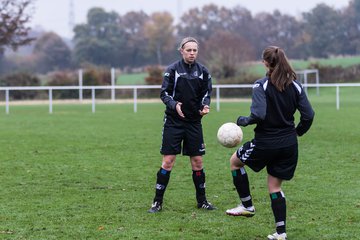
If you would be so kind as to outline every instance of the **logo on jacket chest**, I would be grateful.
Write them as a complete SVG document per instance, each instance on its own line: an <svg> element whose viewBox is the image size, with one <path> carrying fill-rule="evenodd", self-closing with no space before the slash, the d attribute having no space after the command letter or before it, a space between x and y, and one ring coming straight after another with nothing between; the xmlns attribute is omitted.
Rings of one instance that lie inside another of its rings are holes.
<svg viewBox="0 0 360 240"><path fill-rule="evenodd" d="M198 77L198 71L194 71L194 72L188 75L191 77ZM187 73L183 72L185 73L178 73L180 77L181 76L185 76L189 74Z"/></svg>

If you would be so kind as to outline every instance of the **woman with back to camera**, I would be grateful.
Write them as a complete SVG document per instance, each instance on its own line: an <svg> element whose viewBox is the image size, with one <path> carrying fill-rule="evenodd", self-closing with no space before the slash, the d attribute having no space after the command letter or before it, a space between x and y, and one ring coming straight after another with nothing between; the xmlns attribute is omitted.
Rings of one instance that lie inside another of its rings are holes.
<svg viewBox="0 0 360 240"><path fill-rule="evenodd" d="M312 124L314 116L314 112L303 89L301 84L296 79L296 75L287 58L283 49L275 46L268 46L263 52L262 59L263 63L267 69L266 77L256 81L253 86L252 99L249 116L240 116L237 120L237 124L244 127L253 124L257 124L254 130L255 135L252 140L242 145L230 158L230 165L233 181L241 201L241 204L234 208L226 211L227 215L251 217L255 215L255 210L250 192L248 176L245 169L245 165L257 172L266 167L268 175L267 182L271 203L271 207L275 220L276 232L266 237L270 240L283 240L287 239L286 228L286 203L285 196L281 188L282 181L292 179L297 165L298 155L298 142L297 137L306 133L310 128ZM294 115L297 110L300 112L300 122L295 126Z"/></svg>

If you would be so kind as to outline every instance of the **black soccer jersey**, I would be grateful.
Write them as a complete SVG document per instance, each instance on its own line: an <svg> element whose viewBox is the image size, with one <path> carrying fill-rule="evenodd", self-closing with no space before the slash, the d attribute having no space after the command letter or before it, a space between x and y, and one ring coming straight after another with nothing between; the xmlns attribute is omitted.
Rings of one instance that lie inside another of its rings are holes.
<svg viewBox="0 0 360 240"><path fill-rule="evenodd" d="M248 124L256 123L257 125L254 130L255 132L255 139L257 148L270 149L286 147L297 143L297 135L300 136L309 130L314 117L314 112L310 104L301 84L296 80L286 88L283 92L279 92L267 77L254 82L251 109L251 114L248 118ZM300 123L295 127L294 118L294 114L297 109L300 113Z"/></svg>
<svg viewBox="0 0 360 240"><path fill-rule="evenodd" d="M160 97L166 107L165 113L180 118L176 111L176 106L177 102L182 102L182 110L185 116L185 121L199 121L202 117L199 112L205 104L210 106L210 97L212 89L212 85L211 76L206 68L202 64L195 62L192 64L185 63L184 60L179 60L168 67L164 74Z"/></svg>

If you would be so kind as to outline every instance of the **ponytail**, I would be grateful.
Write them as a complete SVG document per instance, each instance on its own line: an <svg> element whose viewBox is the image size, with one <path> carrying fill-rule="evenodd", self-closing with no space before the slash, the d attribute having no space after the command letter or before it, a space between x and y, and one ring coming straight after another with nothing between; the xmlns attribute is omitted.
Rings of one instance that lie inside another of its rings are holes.
<svg viewBox="0 0 360 240"><path fill-rule="evenodd" d="M286 56L284 51L280 48L275 46L268 46L263 52L263 60L265 60L269 69L268 75L272 84L280 91L282 91L288 86L292 83L292 81L296 79L296 74L289 62Z"/></svg>

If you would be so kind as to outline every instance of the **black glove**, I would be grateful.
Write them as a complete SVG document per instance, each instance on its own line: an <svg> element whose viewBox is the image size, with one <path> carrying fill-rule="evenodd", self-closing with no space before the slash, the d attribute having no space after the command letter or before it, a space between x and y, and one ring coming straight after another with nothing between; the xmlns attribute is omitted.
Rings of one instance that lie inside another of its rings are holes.
<svg viewBox="0 0 360 240"><path fill-rule="evenodd" d="M239 116L236 123L237 123L238 126L244 126L244 127L248 125L248 117L243 116Z"/></svg>

